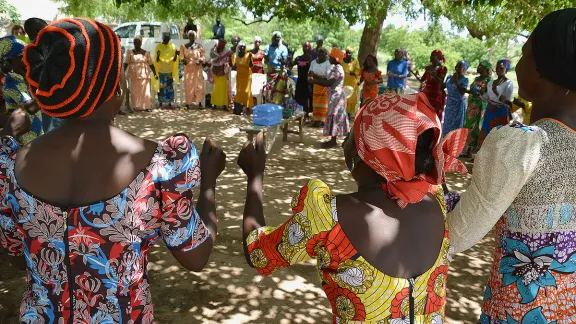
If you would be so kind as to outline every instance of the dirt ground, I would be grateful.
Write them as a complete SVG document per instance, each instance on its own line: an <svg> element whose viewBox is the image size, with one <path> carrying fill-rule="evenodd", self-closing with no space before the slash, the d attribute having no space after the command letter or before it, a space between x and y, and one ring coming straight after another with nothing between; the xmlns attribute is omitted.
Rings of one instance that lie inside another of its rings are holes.
<svg viewBox="0 0 576 324"><path fill-rule="evenodd" d="M125 130L152 140L160 140L180 131L189 135L199 149L205 136L210 136L218 142L227 154L227 167L218 182L217 195L219 230L218 240L208 266L200 273L189 272L180 267L164 246L156 246L150 253L149 272L157 322L162 323L331 323L331 308L317 281L314 261L277 272L273 275L264 279L246 265L242 250L240 229L245 193L245 176L236 164L238 153L246 138L238 129L251 121L228 113L205 110L201 111L159 111L117 117L117 124ZM277 139L273 154L268 159L265 182L264 207L267 223L271 225L280 224L290 216L290 201L293 194L311 178L323 179L337 194L355 191L354 183L346 170L341 149L321 150L318 143L323 140L320 129L305 128L305 143L298 143L298 135L289 135L288 143L282 143L281 136ZM479 316L484 286L491 261L492 237L485 239L466 253L455 256L450 273L447 309L448 323L476 323ZM16 323L24 284L24 273L14 269L0 255L0 323ZM461 191L467 186L469 176L449 175L450 190Z"/></svg>

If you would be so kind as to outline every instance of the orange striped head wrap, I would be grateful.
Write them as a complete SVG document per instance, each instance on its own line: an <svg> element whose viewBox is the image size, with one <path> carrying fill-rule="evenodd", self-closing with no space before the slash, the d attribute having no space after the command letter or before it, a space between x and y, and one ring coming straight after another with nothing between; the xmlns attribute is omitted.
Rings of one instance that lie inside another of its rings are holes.
<svg viewBox="0 0 576 324"><path fill-rule="evenodd" d="M110 28L96 21L85 19L64 19L53 22L39 33L36 43L27 46L24 52L24 63L27 67L27 79L33 96L44 113L53 117L68 119L86 117L105 102L113 97L119 85L121 69L121 50L119 38Z"/></svg>

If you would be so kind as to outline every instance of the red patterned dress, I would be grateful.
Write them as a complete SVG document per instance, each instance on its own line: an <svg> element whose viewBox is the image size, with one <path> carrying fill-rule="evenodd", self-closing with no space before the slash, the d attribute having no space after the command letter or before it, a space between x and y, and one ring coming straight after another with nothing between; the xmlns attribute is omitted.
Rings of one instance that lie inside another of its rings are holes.
<svg viewBox="0 0 576 324"><path fill-rule="evenodd" d="M297 193L292 202L293 217L278 227L262 227L252 232L247 239L249 253L251 261L261 275L268 275L282 267L287 267L311 258L316 258L318 275L324 290L332 306L333 316L333 323L354 323L358 322L377 323L409 323L410 315L414 316L414 323L437 324L444 322L444 314L448 268L450 261L450 239L446 230L440 252L434 265L422 275L412 279L395 278L382 273L367 262L351 244L338 222L338 214L336 208L336 197L332 196L327 185L317 180L312 180ZM445 200L440 189L436 196L444 212L446 212ZM414 313L409 315L410 303L414 308Z"/></svg>
<svg viewBox="0 0 576 324"><path fill-rule="evenodd" d="M432 66L428 66L425 72L422 77L423 85L421 91L425 94L428 99L430 103L434 108L441 121L446 101L446 94L444 90L444 79L447 73L447 69L444 65L436 68ZM437 76L442 80L440 81L430 74L432 69L436 69Z"/></svg>
<svg viewBox="0 0 576 324"><path fill-rule="evenodd" d="M14 165L19 146L13 138L3 137L0 149L0 242L10 255L25 257L27 265L26 287L20 310L22 323L154 323L151 292L146 268L148 252L161 238L169 249L185 252L195 248L209 237L209 231L198 216L193 205L192 188L198 186L200 181L199 158L194 146L185 135L171 137L159 144L149 166L138 175L130 185L113 198L86 206L65 208L52 205L33 196L19 186L14 175Z"/></svg>

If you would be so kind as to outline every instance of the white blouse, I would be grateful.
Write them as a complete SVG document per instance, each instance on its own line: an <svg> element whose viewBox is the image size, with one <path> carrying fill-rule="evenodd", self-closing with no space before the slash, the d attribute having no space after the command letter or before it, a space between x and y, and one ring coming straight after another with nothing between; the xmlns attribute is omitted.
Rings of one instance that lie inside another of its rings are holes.
<svg viewBox="0 0 576 324"><path fill-rule="evenodd" d="M461 199L452 212L448 214L448 223L451 239L451 244L457 254L470 248L482 239L493 227L502 215L506 213L536 169L542 154L542 149L548 140L546 132L539 127L519 128L506 126L498 129L493 129L486 139L475 160L472 180L466 191L461 195ZM537 214L525 217L542 217ZM553 202L548 200L548 204Z"/></svg>
<svg viewBox="0 0 576 324"><path fill-rule="evenodd" d="M484 96L485 99L500 102L500 96L504 96L508 101L512 101L513 94L514 90L514 85L513 81L508 79L504 82L496 87L499 94L500 95L496 95L492 90L493 84L496 80L490 81L487 86L488 90Z"/></svg>
<svg viewBox="0 0 576 324"><path fill-rule="evenodd" d="M332 68L332 64L327 60L322 63L317 63L317 60L313 60L311 64L310 69L312 72L321 76L328 77L330 73Z"/></svg>

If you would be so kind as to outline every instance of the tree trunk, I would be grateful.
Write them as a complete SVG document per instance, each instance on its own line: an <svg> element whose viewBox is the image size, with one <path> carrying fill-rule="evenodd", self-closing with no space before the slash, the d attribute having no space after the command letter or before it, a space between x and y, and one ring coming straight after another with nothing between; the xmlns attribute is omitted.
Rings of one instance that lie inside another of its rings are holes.
<svg viewBox="0 0 576 324"><path fill-rule="evenodd" d="M374 24L366 24L363 31L359 47L358 55L358 59L361 65L363 65L363 63L368 54L372 54L376 55L377 52L382 31L383 24L386 18L388 9L381 9L377 11L377 15L374 19Z"/></svg>

